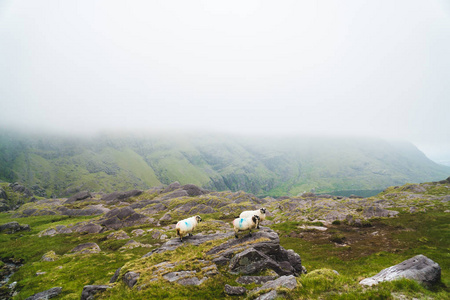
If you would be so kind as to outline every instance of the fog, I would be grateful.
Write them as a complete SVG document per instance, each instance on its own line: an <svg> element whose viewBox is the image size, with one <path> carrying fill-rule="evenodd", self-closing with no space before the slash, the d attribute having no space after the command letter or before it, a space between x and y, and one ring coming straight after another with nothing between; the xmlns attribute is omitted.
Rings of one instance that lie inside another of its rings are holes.
<svg viewBox="0 0 450 300"><path fill-rule="evenodd" d="M430 157L437 160L450 157L450 5L448 1L360 1L166 1L0 1L0 126L4 128L38 129L70 133L91 133L106 129L137 130L143 129L224 132L247 134L266 134L359 135L402 139L413 142Z"/></svg>

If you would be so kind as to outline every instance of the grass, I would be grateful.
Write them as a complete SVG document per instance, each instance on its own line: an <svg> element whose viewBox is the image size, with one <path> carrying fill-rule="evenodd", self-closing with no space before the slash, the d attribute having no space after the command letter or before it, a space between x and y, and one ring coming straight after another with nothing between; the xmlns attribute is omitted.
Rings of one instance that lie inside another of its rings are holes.
<svg viewBox="0 0 450 300"><path fill-rule="evenodd" d="M411 215L404 207L391 208L402 212L395 218L376 218L369 220L371 226L354 227L344 222L333 222L326 231L304 229L302 225L324 226L321 222L293 222L285 219L280 223L269 226L279 234L281 246L299 253L308 273L297 278L298 287L293 290L279 289L278 294L287 299L448 299L450 294L450 214L444 212L448 204L432 200L425 202L420 199L413 203L420 209ZM0 213L0 225L12 221L30 225L32 230L13 234L0 234L0 258L4 261L13 260L22 262L23 266L12 276L11 281L17 281L19 293L13 299L21 299L56 286L63 286L63 293L56 299L79 299L84 285L93 284L107 284L117 268L122 267L121 276L130 270L141 274L136 286L130 289L120 280L112 285L111 289L98 296L99 299L244 299L242 296L227 296L224 292L224 284L236 285L237 275L228 274L227 265L218 267L219 274L211 277L199 286L184 286L164 280L156 265L163 262L174 263L173 269L165 271L196 271L195 276L202 277L210 263L204 262L208 250L224 242L220 240L211 241L198 246L187 244L174 250L152 255L146 258L141 258L164 241L152 238L152 232L159 231L173 239L175 231L145 224L122 229L133 239L144 244L151 244L151 248L139 247L124 251L119 250L128 240L118 240L106 238L112 231L92 235L75 233L38 237L39 232L58 225L74 225L97 217L39 216L12 219L9 213ZM433 288L427 288L413 281L404 279L393 282L382 283L373 287L364 287L358 284L360 280L374 275L383 269L401 262L419 254L423 254L438 263L442 269L442 282ZM218 231L231 230L230 223L233 215L227 215L221 210L212 214L202 215L204 222L200 223L195 233L212 234ZM168 200L167 205L172 209L191 201L206 204L210 201L220 204L221 198L199 196ZM89 242L97 243L101 249L101 253L80 255L68 254L75 246ZM54 250L55 261L47 262L41 261L42 255ZM138 228L153 231L138 237L133 237L131 231ZM442 192L442 186L431 186L430 196ZM226 208L232 211L251 202L243 202ZM154 194L145 194L133 200L153 199ZM218 219L222 219L229 224L225 227ZM251 290L259 286L254 284L247 287ZM403 204L398 196L397 203ZM250 299L257 298L255 293Z"/></svg>

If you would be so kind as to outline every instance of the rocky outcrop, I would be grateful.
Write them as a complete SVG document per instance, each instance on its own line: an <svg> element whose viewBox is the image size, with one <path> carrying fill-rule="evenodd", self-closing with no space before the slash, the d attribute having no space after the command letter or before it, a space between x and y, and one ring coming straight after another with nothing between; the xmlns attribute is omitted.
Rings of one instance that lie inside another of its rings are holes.
<svg viewBox="0 0 450 300"><path fill-rule="evenodd" d="M33 295L25 299L26 300L37 300L48 299L53 298L59 295L62 291L62 287L55 287L50 289Z"/></svg>
<svg viewBox="0 0 450 300"><path fill-rule="evenodd" d="M0 226L0 233L12 234L21 231L28 231L30 230L30 226L28 224L20 225L18 222L14 221L1 225Z"/></svg>
<svg viewBox="0 0 450 300"><path fill-rule="evenodd" d="M423 255L418 255L414 257L394 266L392 266L383 270L374 276L360 281L361 286L362 285L372 286L384 281L390 281L402 278L412 279L425 285L432 285L440 282L441 276L441 267L435 262Z"/></svg>
<svg viewBox="0 0 450 300"><path fill-rule="evenodd" d="M15 193L16 192L21 193L28 197L30 197L34 194L24 186L20 184L17 182L16 182L9 185Z"/></svg>
<svg viewBox="0 0 450 300"><path fill-rule="evenodd" d="M65 202L67 204L73 203L77 201L85 200L89 198L92 198L92 195L87 191L82 191L68 198Z"/></svg>
<svg viewBox="0 0 450 300"><path fill-rule="evenodd" d="M230 273L249 275L267 269L271 269L279 275L293 275L297 276L301 274L302 270L301 259L298 254L291 250L289 251L280 246L278 234L269 228L265 227L261 227L259 231L239 239L232 239L221 245L213 248L206 254L214 257L213 261L219 264L229 264L229 269Z"/></svg>
<svg viewBox="0 0 450 300"><path fill-rule="evenodd" d="M137 213L130 207L123 207L121 208L116 208L108 212L99 222L100 225L104 226L109 229L112 229L116 230L124 227L128 227L143 224L150 221L148 217L142 214Z"/></svg>
<svg viewBox="0 0 450 300"><path fill-rule="evenodd" d="M119 192L115 192L105 195L100 199L103 200L104 200L108 202L121 201L129 198L132 197L141 195L144 192L141 190L129 190L131 191Z"/></svg>
<svg viewBox="0 0 450 300"><path fill-rule="evenodd" d="M91 300L95 299L95 294L102 292L110 288L111 288L111 286L105 285L87 285L83 287L83 288L80 300Z"/></svg>

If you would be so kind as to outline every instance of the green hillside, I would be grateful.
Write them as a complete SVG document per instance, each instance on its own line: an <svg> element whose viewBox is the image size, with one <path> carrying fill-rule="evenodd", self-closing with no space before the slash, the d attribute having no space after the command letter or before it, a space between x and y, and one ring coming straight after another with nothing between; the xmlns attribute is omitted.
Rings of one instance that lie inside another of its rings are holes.
<svg viewBox="0 0 450 300"><path fill-rule="evenodd" d="M221 135L180 134L176 135L154 134L100 134L89 137L76 137L49 135L29 135L3 131L0 135L0 179L9 182L19 182L28 187L37 186L45 190L48 196L67 196L82 190L106 192L135 188L142 189L178 181L182 184L194 184L212 190L241 190L259 195L295 195L312 190L319 193L347 190L373 190L406 183L438 180L450 176L450 168L433 163L411 143L390 142L378 139L356 138L349 139L298 137L245 137Z"/></svg>

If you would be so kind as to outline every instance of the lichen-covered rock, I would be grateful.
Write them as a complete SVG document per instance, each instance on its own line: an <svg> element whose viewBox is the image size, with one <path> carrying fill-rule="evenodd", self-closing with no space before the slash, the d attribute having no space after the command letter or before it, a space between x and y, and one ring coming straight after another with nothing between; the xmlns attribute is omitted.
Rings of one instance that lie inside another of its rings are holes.
<svg viewBox="0 0 450 300"><path fill-rule="evenodd" d="M120 274L120 272L122 268L121 267L117 269L111 278L109 282L109 283L113 283L116 282Z"/></svg>
<svg viewBox="0 0 450 300"><path fill-rule="evenodd" d="M238 283L247 285L248 284L256 283L257 284L262 284L272 280L274 280L278 277L274 276L241 276L235 281Z"/></svg>
<svg viewBox="0 0 450 300"><path fill-rule="evenodd" d="M83 288L80 300L91 300L95 299L95 295L100 292L102 292L110 288L111 288L111 286L105 285L87 285L83 287Z"/></svg>
<svg viewBox="0 0 450 300"><path fill-rule="evenodd" d="M103 227L97 224L91 223L86 224L81 226L74 227L74 229L76 232L83 233L93 234L102 232L104 229Z"/></svg>
<svg viewBox="0 0 450 300"><path fill-rule="evenodd" d="M265 283L260 287L257 288L251 291L251 294L254 294L260 291L271 290L275 290L281 287L292 290L298 286L298 284L296 278L292 275L288 275L290 276L282 276L272 281L269 281ZM266 298L261 298L264 299L268 299Z"/></svg>
<svg viewBox="0 0 450 300"><path fill-rule="evenodd" d="M149 222L149 218L142 214L136 213L131 207L125 206L127 207L116 208L106 213L104 217L98 221L99 225L104 226L109 229L114 229L116 230L124 227L128 227L132 226L141 225Z"/></svg>
<svg viewBox="0 0 450 300"><path fill-rule="evenodd" d="M125 231L121 230L112 233L107 236L107 239L115 239L117 240L128 239L130 238Z"/></svg>
<svg viewBox="0 0 450 300"><path fill-rule="evenodd" d="M100 199L103 200L104 200L108 202L118 201L126 199L132 197L141 195L144 192L141 190L129 190L131 191L119 192L115 192L105 195Z"/></svg>
<svg viewBox="0 0 450 300"><path fill-rule="evenodd" d="M101 250L99 246L95 243L85 243L77 246L70 251L70 253L87 254L99 253Z"/></svg>
<svg viewBox="0 0 450 300"><path fill-rule="evenodd" d="M82 191L68 198L68 199L64 202L68 204L73 203L77 201L81 201L90 198L92 198L92 196L89 191Z"/></svg>
<svg viewBox="0 0 450 300"><path fill-rule="evenodd" d="M132 272L128 272L124 275L123 279L124 283L130 288L131 288L136 284L138 279L139 279L140 275L139 273Z"/></svg>
<svg viewBox="0 0 450 300"><path fill-rule="evenodd" d="M423 255L418 255L414 257L404 261L401 263L383 270L374 276L360 281L361 286L362 285L372 286L384 281L390 281L402 278L412 279L420 283L427 285L432 285L440 282L441 276L441 270L440 265Z"/></svg>
<svg viewBox="0 0 450 300"><path fill-rule="evenodd" d="M1 225L0 226L0 232L8 234L12 234L21 231L28 231L30 230L30 226L28 224L20 225L18 222L14 221Z"/></svg>
<svg viewBox="0 0 450 300"><path fill-rule="evenodd" d="M46 236L53 236L57 234L71 233L73 232L72 229L65 227L67 226L62 225L58 225L53 228L49 228L42 231L38 234L39 237Z"/></svg>
<svg viewBox="0 0 450 300"><path fill-rule="evenodd" d="M52 251L49 251L42 256L41 260L44 261L54 261L58 259L59 257L60 256L56 255L55 251L51 250Z"/></svg>
<svg viewBox="0 0 450 300"><path fill-rule="evenodd" d="M58 296L62 291L62 287L55 287L50 289L33 295L25 299L26 300L38 300L49 299Z"/></svg>
<svg viewBox="0 0 450 300"><path fill-rule="evenodd" d="M224 288L224 292L229 295L242 295L246 293L247 291L247 289L243 287L239 286L233 286L226 284Z"/></svg>

